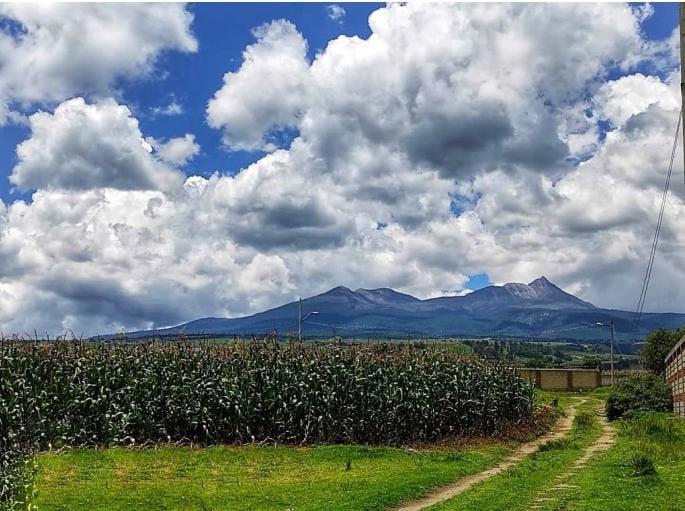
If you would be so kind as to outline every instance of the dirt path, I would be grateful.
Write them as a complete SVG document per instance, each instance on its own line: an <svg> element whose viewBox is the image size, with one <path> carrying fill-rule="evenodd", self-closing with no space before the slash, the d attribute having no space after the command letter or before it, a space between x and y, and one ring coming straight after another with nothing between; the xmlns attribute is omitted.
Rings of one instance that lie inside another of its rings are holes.
<svg viewBox="0 0 685 511"><path fill-rule="evenodd" d="M544 490L544 494L540 495L535 501L531 503L530 509L538 509L544 506L548 502L558 500L558 493L562 492L566 490L576 488L576 486L566 483L569 479L585 467L588 461L595 455L610 448L615 442L616 430L608 423L603 406L597 412L597 417L602 429L600 436L589 446L585 450L580 458L577 459L569 469L556 477L553 486Z"/></svg>
<svg viewBox="0 0 685 511"><path fill-rule="evenodd" d="M583 403L586 399L579 399L566 409L566 415L560 418L548 433L530 442L522 444L510 455L505 458L497 465L485 471L463 477L451 484L440 488L434 492L418 500L405 503L393 511L419 511L449 499L469 489L477 484L501 473L513 466L527 456L537 451L541 445L564 436L570 431L579 405Z"/></svg>

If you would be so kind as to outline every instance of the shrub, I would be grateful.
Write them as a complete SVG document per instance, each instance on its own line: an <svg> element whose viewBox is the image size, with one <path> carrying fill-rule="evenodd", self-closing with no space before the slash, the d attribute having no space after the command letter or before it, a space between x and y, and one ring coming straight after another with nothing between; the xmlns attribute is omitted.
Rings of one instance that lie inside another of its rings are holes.
<svg viewBox="0 0 685 511"><path fill-rule="evenodd" d="M596 355L587 355L583 357L581 367L586 368L602 368L602 361L600 357Z"/></svg>
<svg viewBox="0 0 685 511"><path fill-rule="evenodd" d="M642 453L634 453L627 462L626 466L630 469L635 477L641 477L656 474L656 470L652 459L648 456Z"/></svg>
<svg viewBox="0 0 685 511"><path fill-rule="evenodd" d="M652 411L660 412L672 411L672 394L671 387L660 377L650 373L638 373L618 382L611 390L607 401L606 410L608 419L613 420L625 416L633 416L638 413Z"/></svg>

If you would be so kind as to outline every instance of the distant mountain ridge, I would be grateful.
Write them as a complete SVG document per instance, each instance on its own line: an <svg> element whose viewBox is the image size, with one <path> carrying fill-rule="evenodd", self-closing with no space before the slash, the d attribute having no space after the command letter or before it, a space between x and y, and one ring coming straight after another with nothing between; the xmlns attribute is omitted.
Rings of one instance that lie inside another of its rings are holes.
<svg viewBox="0 0 685 511"><path fill-rule="evenodd" d="M541 308L559 309L596 308L595 306L576 297L562 290L543 276L527 284L515 283L509 283L502 286L491 285L475 291L460 297L442 297L427 301L433 301L454 302L470 310L486 310L499 309L503 307L529 307L533 306Z"/></svg>
<svg viewBox="0 0 685 511"><path fill-rule="evenodd" d="M543 276L527 284L511 283L500 286L491 285L462 296L446 296L422 300L389 288L351 290L341 285L328 291L302 300L303 313L318 312L303 325L307 337L327 337L336 336L364 338L368 337L379 338L417 336L433 337L474 336L586 339L606 338L609 332L595 324L614 321L617 337L625 339L638 339L657 327L672 328L685 325L685 314L669 313L643 314L639 330L634 332L632 312L599 308L590 303L564 291ZM281 336L297 331L298 302L292 302L263 312L241 318L203 318L176 326L155 331L154 335L261 335L277 331ZM151 336L152 331L138 331L126 334L130 339ZM109 339L115 335L102 336Z"/></svg>

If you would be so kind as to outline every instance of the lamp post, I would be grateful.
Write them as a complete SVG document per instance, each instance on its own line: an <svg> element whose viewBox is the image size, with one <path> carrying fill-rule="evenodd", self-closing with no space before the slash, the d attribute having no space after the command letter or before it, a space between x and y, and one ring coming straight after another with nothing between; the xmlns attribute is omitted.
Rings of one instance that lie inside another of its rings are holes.
<svg viewBox="0 0 685 511"><path fill-rule="evenodd" d="M318 311L314 311L307 314L303 317L302 314L302 299L300 296L298 303L298 341L302 343L302 325L305 320L312 315L318 315L319 313Z"/></svg>
<svg viewBox="0 0 685 511"><path fill-rule="evenodd" d="M609 327L611 332L610 353L610 366L611 382L611 386L615 385L614 384L614 356L613 352L614 342L614 322L615 321L611 320L607 323L597 322L596 325L599 326Z"/></svg>

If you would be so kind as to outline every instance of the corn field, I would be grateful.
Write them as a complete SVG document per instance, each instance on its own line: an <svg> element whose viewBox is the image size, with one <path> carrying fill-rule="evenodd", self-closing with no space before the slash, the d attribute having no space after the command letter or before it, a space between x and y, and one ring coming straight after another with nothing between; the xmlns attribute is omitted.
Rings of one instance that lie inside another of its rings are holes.
<svg viewBox="0 0 685 511"><path fill-rule="evenodd" d="M428 441L449 437L494 434L509 424L529 418L533 410L534 388L509 369L444 350L416 349L386 345L345 347L335 346L320 347L259 343L214 345L141 343L131 344L77 343L25 344L0 343L0 428L5 444L36 451L67 446L84 447L144 444L163 442L191 442L203 445L266 442L294 444L351 443L396 445L409 442ZM2 477L11 472L20 486L25 464L19 455L16 463L1 461ZM8 482L4 481L1 499L9 493Z"/></svg>
<svg viewBox="0 0 685 511"><path fill-rule="evenodd" d="M32 491L33 468L30 453L28 449L17 445L10 445L6 442L2 442L0 446L0 510L5 511L23 510L29 508L29 503Z"/></svg>

